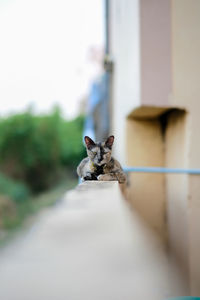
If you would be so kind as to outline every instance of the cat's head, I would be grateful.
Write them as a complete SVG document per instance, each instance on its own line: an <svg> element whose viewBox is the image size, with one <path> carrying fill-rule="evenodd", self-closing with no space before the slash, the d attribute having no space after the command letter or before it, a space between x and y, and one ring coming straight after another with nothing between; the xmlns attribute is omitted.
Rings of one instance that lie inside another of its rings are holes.
<svg viewBox="0 0 200 300"><path fill-rule="evenodd" d="M114 141L114 136L110 135L105 142L95 143L90 137L86 136L84 138L88 156L93 163L100 166L109 162L111 159L112 146Z"/></svg>

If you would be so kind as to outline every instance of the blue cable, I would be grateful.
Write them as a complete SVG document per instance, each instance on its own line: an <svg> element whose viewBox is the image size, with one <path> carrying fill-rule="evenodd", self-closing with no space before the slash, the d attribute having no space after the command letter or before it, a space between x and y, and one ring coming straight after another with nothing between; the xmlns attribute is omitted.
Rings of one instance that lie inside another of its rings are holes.
<svg viewBox="0 0 200 300"><path fill-rule="evenodd" d="M173 168L155 167L124 167L123 169L125 173L133 172L150 173L163 173L180 174L187 174L200 175L200 169L191 169Z"/></svg>

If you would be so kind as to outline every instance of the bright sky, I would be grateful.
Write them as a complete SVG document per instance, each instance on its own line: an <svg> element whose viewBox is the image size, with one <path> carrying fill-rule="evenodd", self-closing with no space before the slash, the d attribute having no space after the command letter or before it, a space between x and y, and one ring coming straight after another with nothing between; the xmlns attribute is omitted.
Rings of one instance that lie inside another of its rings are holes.
<svg viewBox="0 0 200 300"><path fill-rule="evenodd" d="M88 58L88 49L92 46L103 46L103 15L102 0L0 0L0 115L25 110L32 102L37 112L49 111L56 102L60 105L65 115L70 118L76 115L80 100L87 92L89 80L94 72L94 68Z"/></svg>

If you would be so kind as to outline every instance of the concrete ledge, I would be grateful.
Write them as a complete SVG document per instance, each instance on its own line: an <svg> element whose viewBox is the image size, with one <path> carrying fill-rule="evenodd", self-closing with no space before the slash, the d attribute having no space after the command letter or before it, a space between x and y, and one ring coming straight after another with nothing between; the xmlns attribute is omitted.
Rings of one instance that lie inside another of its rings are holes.
<svg viewBox="0 0 200 300"><path fill-rule="evenodd" d="M0 299L13 300L42 300L46 299L51 300L57 299L62 300L70 299L79 300L120 300L145 299L160 300L171 296L184 294L176 280L176 271L169 273L168 259L161 243L133 212L131 213L120 192L118 182L94 182L90 181L79 185L76 189L68 192L61 203L44 214L35 228L11 251L6 251L0 257ZM176 282L176 294L169 281ZM12 281L12 290L9 286Z"/></svg>

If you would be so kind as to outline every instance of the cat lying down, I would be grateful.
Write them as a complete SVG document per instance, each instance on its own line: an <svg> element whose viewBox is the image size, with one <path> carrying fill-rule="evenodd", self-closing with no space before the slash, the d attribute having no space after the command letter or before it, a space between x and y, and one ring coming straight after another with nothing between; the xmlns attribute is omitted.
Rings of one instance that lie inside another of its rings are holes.
<svg viewBox="0 0 200 300"><path fill-rule="evenodd" d="M88 180L111 181L117 181L120 183L126 182L126 176L122 169L122 168L119 162L111 156L113 141L114 143L114 136L109 136L105 142L95 143L90 137L86 136L84 137L85 143L88 156L82 160L77 168L77 173L79 177L83 180Z"/></svg>

